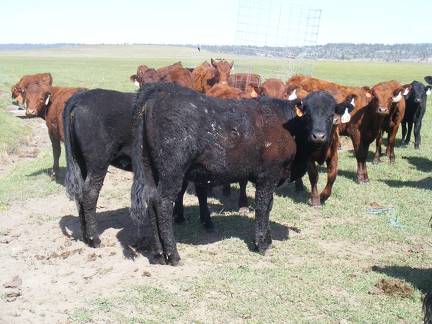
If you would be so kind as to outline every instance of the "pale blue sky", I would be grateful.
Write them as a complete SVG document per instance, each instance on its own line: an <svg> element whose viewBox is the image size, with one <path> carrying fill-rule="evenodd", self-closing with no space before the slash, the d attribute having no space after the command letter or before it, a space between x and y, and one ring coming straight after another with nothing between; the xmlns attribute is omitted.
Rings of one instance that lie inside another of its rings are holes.
<svg viewBox="0 0 432 324"><path fill-rule="evenodd" d="M70 0L66 1L56 0L0 0L0 43L56 43L60 42L93 43L139 43L180 44L184 43L201 44L233 44L236 40L238 8L238 0L183 0L179 1L159 0L124 0L120 1L110 0ZM338 42L369 43L417 43L432 42L432 0L397 1L383 0L339 1L335 0L305 0L295 2L285 1L283 2L294 7L300 2L302 7L323 9L318 40L319 44ZM256 3L270 0L250 0L251 4ZM283 0L271 0L275 3Z"/></svg>

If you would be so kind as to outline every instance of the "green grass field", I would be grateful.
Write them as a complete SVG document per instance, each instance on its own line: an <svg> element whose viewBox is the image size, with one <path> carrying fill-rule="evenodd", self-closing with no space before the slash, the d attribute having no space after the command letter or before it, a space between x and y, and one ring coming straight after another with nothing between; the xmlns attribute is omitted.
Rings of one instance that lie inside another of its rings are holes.
<svg viewBox="0 0 432 324"><path fill-rule="evenodd" d="M414 150L412 143L408 148L396 147L396 165L389 165L386 161L377 166L368 163L370 183L362 186L355 183L356 162L351 151L340 152L339 172L331 199L320 209L313 209L307 204L308 194L296 194L292 185L286 185L276 193L271 217L274 245L268 255L262 257L248 249L253 233L253 219L230 212L212 215L222 237L205 249L206 234L199 224L197 206L186 208L187 226L175 226L180 253L186 262L206 271L183 281L169 280L159 285L144 282L124 287L121 294L104 296L72 311L69 318L74 322L105 321L109 319L119 322L297 322L415 323L421 320L421 294L432 288L432 234L429 222L432 208L432 114L427 111L423 125L421 150ZM48 71L52 73L55 85L64 86L98 87L133 92L135 88L128 78L141 63L158 67L182 60L188 67L221 55L202 52L198 55L193 50L164 47L154 48L140 47L97 47L6 53L0 52L0 90L3 94L0 101L0 151L11 151L26 130L20 122L5 112L8 100L5 94L21 75ZM312 62L315 76L349 85L370 86L380 81L395 79L407 84L413 80L423 81L424 76L432 73L432 65L411 63L326 62ZM32 163L18 164L0 177L0 207L5 209L11 201L63 192L63 186L51 183L47 174L37 172L51 166L50 151L41 153ZM381 292L374 286L382 279L401 279L415 290L406 297ZM252 65L265 72L274 62L266 59L234 57L237 73ZM371 202L394 208L394 214L373 215L366 212ZM325 173L321 171L319 188L323 188ZM248 186L248 194L253 198L254 186ZM159 270L155 267L152 276L157 277ZM211 210L220 210L218 203ZM432 102L428 98L428 111Z"/></svg>

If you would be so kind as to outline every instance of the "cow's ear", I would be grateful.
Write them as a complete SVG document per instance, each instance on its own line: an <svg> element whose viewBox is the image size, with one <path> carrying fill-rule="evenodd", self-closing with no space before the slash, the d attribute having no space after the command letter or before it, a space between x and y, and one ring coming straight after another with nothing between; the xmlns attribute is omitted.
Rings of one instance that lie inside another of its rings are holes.
<svg viewBox="0 0 432 324"><path fill-rule="evenodd" d="M392 102L397 103L402 100L403 96L403 93L407 92L405 91L407 90L403 87L399 87L394 91L393 92Z"/></svg>
<svg viewBox="0 0 432 324"><path fill-rule="evenodd" d="M230 67L232 70L234 63L233 59L230 63L229 61Z"/></svg>
<svg viewBox="0 0 432 324"><path fill-rule="evenodd" d="M211 58L211 62L212 66L216 67L216 62L217 61L213 60L213 58Z"/></svg>
<svg viewBox="0 0 432 324"><path fill-rule="evenodd" d="M46 107L47 106L48 106L50 102L51 98L51 94L50 92L46 92L45 95L44 103Z"/></svg>
<svg viewBox="0 0 432 324"><path fill-rule="evenodd" d="M402 86L403 90L402 94L404 95L402 96L408 96L410 93L412 89L412 84L407 84Z"/></svg>
<svg viewBox="0 0 432 324"><path fill-rule="evenodd" d="M372 90L371 88L367 86L363 86L362 88L365 92L365 96L369 99L370 97L371 99L373 95Z"/></svg>
<svg viewBox="0 0 432 324"><path fill-rule="evenodd" d="M335 113L339 115L341 115L345 113L346 111L349 113L351 113L354 109L356 105L356 101L358 97L358 96L354 94L349 94L342 103L336 105Z"/></svg>
<svg viewBox="0 0 432 324"><path fill-rule="evenodd" d="M426 86L425 88L425 92L427 96L431 95L432 93L432 86Z"/></svg>
<svg viewBox="0 0 432 324"><path fill-rule="evenodd" d="M428 84L432 85L432 76L425 76L424 79Z"/></svg>

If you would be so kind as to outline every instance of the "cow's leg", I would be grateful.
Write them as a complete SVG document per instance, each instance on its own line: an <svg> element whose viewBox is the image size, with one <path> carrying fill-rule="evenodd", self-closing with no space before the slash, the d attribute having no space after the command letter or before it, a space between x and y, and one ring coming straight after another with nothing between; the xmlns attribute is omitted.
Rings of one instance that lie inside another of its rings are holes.
<svg viewBox="0 0 432 324"><path fill-rule="evenodd" d="M308 163L308 167L307 169L311 186L311 198L310 202L312 206L317 207L321 206L320 201L320 196L317 189L318 175L318 171L316 165L314 161L309 160L307 163Z"/></svg>
<svg viewBox="0 0 432 324"><path fill-rule="evenodd" d="M406 141L407 129L407 122L402 122L402 136L401 145L406 145L409 143Z"/></svg>
<svg viewBox="0 0 432 324"><path fill-rule="evenodd" d="M247 182L249 181L245 180L243 180L239 182L240 189L239 192L239 209L246 208L247 210L248 206L248 201L246 192Z"/></svg>
<svg viewBox="0 0 432 324"><path fill-rule="evenodd" d="M53 179L57 178L59 171L59 160L61 152L61 146L59 138L58 138L54 135L50 133L49 136L52 144L53 156L53 166L51 176L52 180Z"/></svg>
<svg viewBox="0 0 432 324"><path fill-rule="evenodd" d="M85 243L92 247L99 247L100 241L97 231L96 212L96 208L97 202L101 188L103 184L104 178L106 173L106 169L101 172L94 173L90 172L88 173L83 185L83 199L82 203L83 213L83 217L85 221L84 225L86 229L83 234L83 238Z"/></svg>
<svg viewBox="0 0 432 324"><path fill-rule="evenodd" d="M374 155L373 164L377 164L381 162L381 161L380 157L382 152L381 150L382 142L382 138L383 136L382 131L379 131L376 140L376 150Z"/></svg>
<svg viewBox="0 0 432 324"><path fill-rule="evenodd" d="M327 200L330 196L332 191L332 187L336 179L338 166L338 154L337 150L338 144L337 142L336 145L332 145L330 155L327 159L326 161L327 169L327 182L326 186L320 195L321 202L323 202Z"/></svg>
<svg viewBox="0 0 432 324"><path fill-rule="evenodd" d="M272 242L271 235L269 220L269 215L272 208L273 198L273 193L276 186L275 182L271 183L266 181L257 181L256 187L255 200L256 207L255 212L255 244L256 248L260 254L264 255L266 251Z"/></svg>
<svg viewBox="0 0 432 324"><path fill-rule="evenodd" d="M167 263L172 265L176 265L179 263L180 259L176 246L176 242L174 234L173 223L173 208L174 202L182 188L183 180L183 176L179 177L167 175L167 176L159 180L158 187L158 194L159 198L156 204L156 214L157 228L163 250L163 255Z"/></svg>
<svg viewBox="0 0 432 324"><path fill-rule="evenodd" d="M185 221L184 214L183 198L188 186L188 181L183 181L182 189L181 190L177 197L175 204L173 213L174 219L176 223L181 223Z"/></svg>
<svg viewBox="0 0 432 324"><path fill-rule="evenodd" d="M395 125L390 131L388 134L388 143L386 151L386 154L389 159L390 164L391 163L395 163L395 156L394 149L396 138L397 133L398 131L399 125Z"/></svg>
<svg viewBox="0 0 432 324"><path fill-rule="evenodd" d="M421 135L420 133L422 124L422 120L420 117L417 122L416 122L414 126L414 131L415 143L414 145L415 149L419 149L420 148L421 140Z"/></svg>
<svg viewBox="0 0 432 324"><path fill-rule="evenodd" d="M369 182L368 174L367 171L366 162L369 146L368 144L363 141L361 141L356 151L357 167L357 183L361 184Z"/></svg>
<svg viewBox="0 0 432 324"><path fill-rule="evenodd" d="M409 122L408 125L408 129L406 139L405 141L407 145L410 143L412 129L413 127L413 122Z"/></svg>
<svg viewBox="0 0 432 324"><path fill-rule="evenodd" d="M210 217L210 212L208 207L207 198L207 187L208 186L204 185L195 184L195 190L199 201L200 215L200 220L201 222L207 230L213 230L214 226L212 221Z"/></svg>

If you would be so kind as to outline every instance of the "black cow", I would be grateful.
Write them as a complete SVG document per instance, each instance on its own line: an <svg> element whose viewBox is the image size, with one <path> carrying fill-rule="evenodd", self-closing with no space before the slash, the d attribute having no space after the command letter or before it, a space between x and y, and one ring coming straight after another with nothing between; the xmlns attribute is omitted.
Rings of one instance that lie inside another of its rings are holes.
<svg viewBox="0 0 432 324"><path fill-rule="evenodd" d="M297 127L295 103L277 99L263 98L256 100L225 100L212 98L172 84L154 84L144 86L139 92L135 105L135 136L132 159L134 178L132 189L131 215L138 223L148 217L153 229L153 252L156 262L176 265L180 259L176 246L172 223L173 206L185 180L193 181L204 189L209 185L217 185L248 180L256 183L256 209L255 246L262 255L272 243L269 225L269 215L272 205L273 193L277 185L291 176L291 165L295 157L296 145L291 133ZM332 126L336 102L326 91L311 94L304 99L302 107L305 128L311 139L323 139L328 136Z"/></svg>
<svg viewBox="0 0 432 324"><path fill-rule="evenodd" d="M132 121L133 103L136 93L124 93L110 90L96 89L74 95L66 104L63 115L67 169L65 183L68 196L76 201L80 219L84 242L93 247L100 246L100 240L97 232L95 214L98 197L109 165L112 165L123 170L132 171L131 158L130 159L132 140Z"/></svg>
<svg viewBox="0 0 432 324"><path fill-rule="evenodd" d="M424 77L424 79L428 84L432 85L432 76L428 76Z"/></svg>
<svg viewBox="0 0 432 324"><path fill-rule="evenodd" d="M426 108L427 95L431 93L432 86L425 86L421 82L413 81L407 88L409 91L405 98L406 104L406 108L403 120L402 121L402 145L408 145L410 141L412 128L414 123L415 148L418 150L421 143L421 137L420 130L421 132L422 121Z"/></svg>

